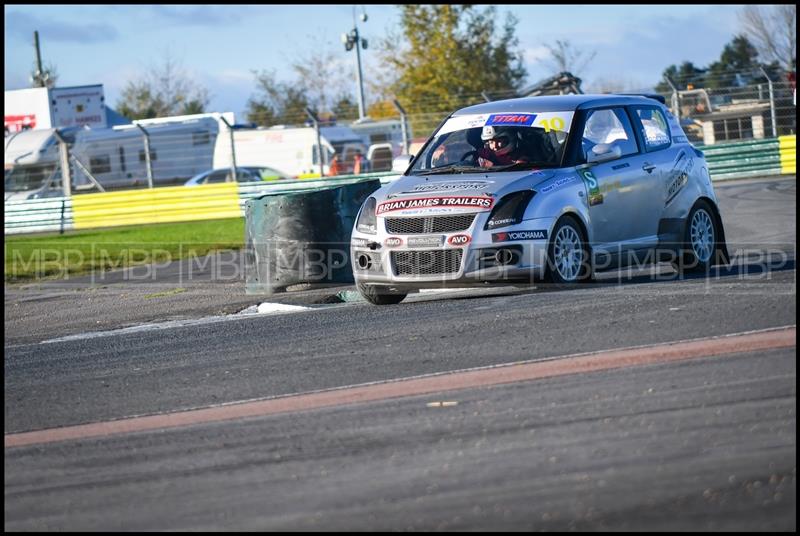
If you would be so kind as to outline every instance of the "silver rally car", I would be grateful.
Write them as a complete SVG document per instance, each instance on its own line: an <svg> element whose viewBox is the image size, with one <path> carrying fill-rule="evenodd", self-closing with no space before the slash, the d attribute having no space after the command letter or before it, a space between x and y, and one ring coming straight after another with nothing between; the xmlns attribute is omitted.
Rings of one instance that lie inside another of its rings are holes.
<svg viewBox="0 0 800 536"><path fill-rule="evenodd" d="M591 280L594 271L669 261L680 271L704 271L714 264L729 262L722 223L704 154L690 145L678 122L658 96L570 95L503 100L464 108L450 115L438 128L400 178L380 188L362 205L350 239L354 279L361 294L372 304L398 304L408 293L423 288L461 287L489 282L511 284L542 279L560 284Z"/></svg>

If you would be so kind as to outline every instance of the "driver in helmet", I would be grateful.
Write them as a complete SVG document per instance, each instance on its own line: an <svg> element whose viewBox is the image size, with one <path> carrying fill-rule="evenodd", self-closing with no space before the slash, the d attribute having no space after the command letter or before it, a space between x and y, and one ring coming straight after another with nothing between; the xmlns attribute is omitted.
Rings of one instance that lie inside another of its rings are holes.
<svg viewBox="0 0 800 536"><path fill-rule="evenodd" d="M481 134L481 138L484 142L484 147L477 151L478 163L481 167L488 168L497 165L507 165L524 162L530 162L529 158L520 149L519 138L514 128L508 127L504 127L484 126Z"/></svg>

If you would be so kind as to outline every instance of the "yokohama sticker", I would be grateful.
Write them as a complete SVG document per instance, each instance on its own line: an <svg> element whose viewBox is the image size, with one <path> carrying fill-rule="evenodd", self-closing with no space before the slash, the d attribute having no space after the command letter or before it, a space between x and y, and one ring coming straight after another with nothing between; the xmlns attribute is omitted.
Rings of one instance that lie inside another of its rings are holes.
<svg viewBox="0 0 800 536"><path fill-rule="evenodd" d="M484 210L490 210L494 203L494 198L483 196L443 196L441 197L434 197L403 199L384 202L377 206L376 214L379 215L392 211L423 208L436 208L440 207L457 208L476 208Z"/></svg>
<svg viewBox="0 0 800 536"><path fill-rule="evenodd" d="M528 230L526 231L516 231L497 233L492 234L492 243L500 242L526 240L547 240L547 230Z"/></svg>

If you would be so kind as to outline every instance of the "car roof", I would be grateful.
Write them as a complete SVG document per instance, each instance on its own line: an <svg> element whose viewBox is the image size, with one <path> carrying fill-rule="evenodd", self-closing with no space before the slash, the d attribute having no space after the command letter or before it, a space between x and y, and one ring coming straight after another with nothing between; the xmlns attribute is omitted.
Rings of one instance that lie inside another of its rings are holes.
<svg viewBox="0 0 800 536"><path fill-rule="evenodd" d="M572 111L589 108L617 105L629 105L644 104L651 105L659 103L654 98L650 97L630 95L590 94L575 95L542 96L510 99L487 102L460 109L452 115L456 116L474 114L499 113L537 113L563 111Z"/></svg>
<svg viewBox="0 0 800 536"><path fill-rule="evenodd" d="M254 170L269 169L273 169L266 166L241 166L237 165L236 168L238 170L244 169L245 170ZM215 172L226 171L224 172L230 171L234 168L232 166L230 167L215 168L202 172L208 174Z"/></svg>

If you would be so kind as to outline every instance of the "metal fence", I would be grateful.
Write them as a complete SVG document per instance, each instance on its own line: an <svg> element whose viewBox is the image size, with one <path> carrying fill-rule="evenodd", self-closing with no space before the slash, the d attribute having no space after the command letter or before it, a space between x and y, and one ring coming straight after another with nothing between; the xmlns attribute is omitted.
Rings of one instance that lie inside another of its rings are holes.
<svg viewBox="0 0 800 536"><path fill-rule="evenodd" d="M246 201L260 195L311 191L379 178L384 184L396 178L398 174L387 172L307 180L288 180L213 184L194 187L175 187L85 194L41 200L5 201L5 234L29 233L140 224L226 218L243 216ZM716 181L765 175L794 174L796 170L796 135L768 139L702 146L712 179Z"/></svg>
<svg viewBox="0 0 800 536"><path fill-rule="evenodd" d="M64 231L130 225L232 218L244 216L244 207L247 200L266 194L278 194L318 190L331 187L377 179L384 183L388 182L398 175L384 172L310 180L287 180L270 182L230 183L203 185L196 187L171 187L85 194L54 198L5 202L4 229L6 235L15 234Z"/></svg>
<svg viewBox="0 0 800 536"><path fill-rule="evenodd" d="M776 138L780 136L796 134L796 111L794 91L790 83L783 81L767 82L732 87L677 90L664 95L673 113L680 118L682 127L691 141L698 144L710 145L755 139Z"/></svg>
<svg viewBox="0 0 800 536"><path fill-rule="evenodd" d="M236 165L236 176L228 169L208 178L207 184L224 183L226 215L240 208L246 199L268 192L289 192L366 179L376 175L321 177L317 135L303 142L302 149L308 151L304 173L287 174L304 180L281 181L282 171L278 165L274 176L256 176L241 166L247 166L245 154L256 153L261 162L280 162L287 152L288 128L251 129L246 136L237 136L238 129L231 129L232 114L205 114L206 117L173 123L163 120L113 129L116 134L61 132L41 148L38 165L22 166L21 185L38 185L36 192L9 192L9 173L6 174L5 233L54 231L120 222L155 221L168 217L184 218L192 214L203 219L216 212L197 199L213 189L191 191L195 187L176 187L192 176L227 162ZM704 150L714 180L778 173L794 173L796 119L794 90L788 82L765 79L761 82L719 88L679 89L663 94L691 141ZM371 142L399 138L407 151L409 131L415 134L410 147L413 154L447 113L438 111L443 103L422 101L408 107L408 113L396 102L395 114L376 121L391 121L396 133L362 131ZM459 95L451 104L455 108L521 95L510 93ZM134 198L150 216L116 216L114 211ZM163 190L167 186L172 192L140 193L142 189ZM307 117L297 117L298 126L304 126ZM257 138L258 150L248 147ZM181 199L176 205L166 199ZM70 180L62 181L62 170ZM98 207L108 202L107 210ZM90 217L88 207L94 207Z"/></svg>

